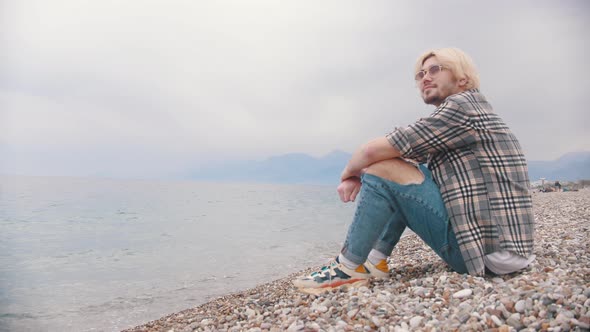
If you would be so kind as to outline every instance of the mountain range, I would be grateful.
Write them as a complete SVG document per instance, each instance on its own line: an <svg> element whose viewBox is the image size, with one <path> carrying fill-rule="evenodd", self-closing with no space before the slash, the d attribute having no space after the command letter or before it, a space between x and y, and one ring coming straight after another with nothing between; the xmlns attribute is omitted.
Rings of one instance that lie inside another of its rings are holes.
<svg viewBox="0 0 590 332"><path fill-rule="evenodd" d="M218 181L303 184L338 184L341 171L352 155L342 151L334 151L320 158L301 153L296 153L274 156L262 161L238 161L196 170L190 173L188 177L197 180ZM555 160L547 161L528 161L530 181L535 181L544 178L548 180L573 181L584 179L590 179L590 151L568 153Z"/></svg>
<svg viewBox="0 0 590 332"><path fill-rule="evenodd" d="M548 180L575 181L585 179L590 179L590 151L586 151L582 152L573 152L565 154L556 160L548 161L528 161L529 173L529 177L531 181L539 180L541 178L545 178Z"/></svg>

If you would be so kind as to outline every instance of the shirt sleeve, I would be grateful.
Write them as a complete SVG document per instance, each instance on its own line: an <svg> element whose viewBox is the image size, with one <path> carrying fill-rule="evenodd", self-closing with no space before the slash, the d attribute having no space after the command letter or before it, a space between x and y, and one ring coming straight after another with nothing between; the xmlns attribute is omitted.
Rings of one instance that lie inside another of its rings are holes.
<svg viewBox="0 0 590 332"><path fill-rule="evenodd" d="M429 117L423 118L405 128L398 127L386 136L390 143L401 152L402 157L417 160L425 160L429 154L439 153L448 150L456 149L474 143L476 135L475 131L471 125L470 119L467 113L453 101L447 100L436 109Z"/></svg>

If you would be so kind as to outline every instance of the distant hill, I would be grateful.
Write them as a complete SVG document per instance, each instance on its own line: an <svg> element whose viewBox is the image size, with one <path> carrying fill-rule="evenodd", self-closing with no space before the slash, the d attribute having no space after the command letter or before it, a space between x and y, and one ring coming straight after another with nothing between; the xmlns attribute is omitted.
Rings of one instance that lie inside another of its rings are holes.
<svg viewBox="0 0 590 332"><path fill-rule="evenodd" d="M227 163L204 169L196 170L189 175L190 179L214 181L227 181L300 184L338 184L340 175L344 167L352 155L342 151L334 151L324 156L317 158L301 153L296 153L274 156L262 161L243 161ZM550 161L529 161L529 175L532 182L542 177L549 180L572 181L583 179L590 179L590 152L573 152L565 155L556 160Z"/></svg>
<svg viewBox="0 0 590 332"><path fill-rule="evenodd" d="M189 177L193 179L217 181L239 181L250 182L306 184L338 184L342 170L352 155L342 151L334 151L320 158L316 158L306 154L300 153L296 153L274 156L262 161L246 161L232 162L193 172Z"/></svg>
<svg viewBox="0 0 590 332"><path fill-rule="evenodd" d="M590 179L590 151L586 151L582 152L574 152L568 153L553 161L529 161L529 176L532 182L543 177L549 180L574 181L584 179Z"/></svg>

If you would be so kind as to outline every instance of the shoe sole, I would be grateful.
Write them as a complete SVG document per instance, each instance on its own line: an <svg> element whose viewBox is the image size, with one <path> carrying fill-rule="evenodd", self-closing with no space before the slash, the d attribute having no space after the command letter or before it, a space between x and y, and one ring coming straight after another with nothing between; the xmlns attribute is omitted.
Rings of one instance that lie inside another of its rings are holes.
<svg viewBox="0 0 590 332"><path fill-rule="evenodd" d="M298 288L298 290L304 293L314 295L318 295L327 292L331 291L332 289L336 289L350 287L357 287L368 286L369 282L368 278L363 280L361 280L351 283L349 283L333 287L329 287L309 288Z"/></svg>
<svg viewBox="0 0 590 332"><path fill-rule="evenodd" d="M373 278L379 280L387 279L391 277L391 276L390 272L384 272L379 270L379 272L371 271L370 271L372 279Z"/></svg>

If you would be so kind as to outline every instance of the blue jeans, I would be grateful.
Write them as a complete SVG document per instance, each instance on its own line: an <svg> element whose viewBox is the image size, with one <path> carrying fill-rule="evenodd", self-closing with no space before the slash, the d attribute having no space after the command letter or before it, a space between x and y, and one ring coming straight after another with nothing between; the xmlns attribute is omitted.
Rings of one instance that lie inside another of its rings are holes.
<svg viewBox="0 0 590 332"><path fill-rule="evenodd" d="M361 179L362 183L357 208L344 245L342 251L343 256L355 263L361 264L365 262L370 251L375 249L389 256L407 226L415 233L429 246L455 271L461 273L468 273L438 187L432 178L431 172L421 164L419 168L424 175L424 181L420 184L401 185L371 174L364 174Z"/></svg>

